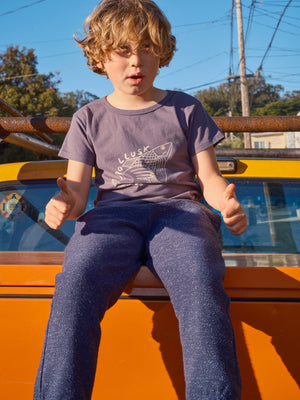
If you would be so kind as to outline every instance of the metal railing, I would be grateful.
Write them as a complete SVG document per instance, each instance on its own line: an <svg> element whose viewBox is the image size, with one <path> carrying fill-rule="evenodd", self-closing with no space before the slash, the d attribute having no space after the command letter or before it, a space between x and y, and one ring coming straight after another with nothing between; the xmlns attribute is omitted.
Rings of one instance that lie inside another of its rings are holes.
<svg viewBox="0 0 300 400"><path fill-rule="evenodd" d="M59 147L52 144L52 138L48 136L54 134L66 134L69 128L71 121L71 117L25 117L9 105L0 99L0 107L13 116L7 117L0 117L0 139L13 144L51 156L56 156L58 152ZM223 132L231 132L235 133L242 132L249 132L253 133L266 132L300 132L300 116L266 116L258 117L213 117L214 121ZM259 154L261 156L267 156L271 154L281 157L300 157L300 149L239 149L217 148L217 155L234 156L255 156ZM31 136L32 134L36 135L38 139Z"/></svg>

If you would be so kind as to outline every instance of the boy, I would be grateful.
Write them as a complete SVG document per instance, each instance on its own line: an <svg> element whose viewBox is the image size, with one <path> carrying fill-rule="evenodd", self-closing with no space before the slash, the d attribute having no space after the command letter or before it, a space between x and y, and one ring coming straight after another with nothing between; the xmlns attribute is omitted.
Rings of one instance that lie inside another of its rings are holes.
<svg viewBox="0 0 300 400"><path fill-rule="evenodd" d="M77 219L75 232L66 249L63 272L56 277L56 288L46 334L44 349L35 388L35 400L78 400L91 398L101 332L99 324L106 310L116 302L128 282L143 262L160 277L170 296L179 324L183 353L187 400L240 399L240 381L232 327L229 314L229 301L223 286L224 266L217 234L221 220L217 214L208 210L199 203L202 193L210 205L221 212L225 223L233 234L242 234L247 226L245 212L234 196L234 185L230 185L220 176L213 147L223 139L223 135L196 99L183 93L158 89L152 85L159 68L169 64L175 50L175 40L170 31L170 24L155 3L150 0L103 0L86 22L87 34L82 40L78 40L93 71L105 75L112 81L114 92L84 107L74 115L70 129L59 154L68 160L67 182L60 178L57 182L61 192L50 200L46 208L46 223L56 230L68 219ZM93 166L95 168L98 191L94 209L83 215L87 201ZM195 170L199 183L194 180Z"/></svg>

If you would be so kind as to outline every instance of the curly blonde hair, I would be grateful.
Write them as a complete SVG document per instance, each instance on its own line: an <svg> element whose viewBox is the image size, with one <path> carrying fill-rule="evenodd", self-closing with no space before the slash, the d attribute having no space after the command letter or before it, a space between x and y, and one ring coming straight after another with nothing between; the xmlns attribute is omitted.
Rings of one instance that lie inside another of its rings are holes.
<svg viewBox="0 0 300 400"><path fill-rule="evenodd" d="M165 16L158 6L152 0L102 0L91 15L84 21L84 28L85 36L81 39L75 38L87 58L87 63L94 72L102 75L106 75L104 68L99 68L99 64L104 63L108 58L112 50L121 48L129 43L134 43L137 47L146 41L150 41L151 52L160 58L160 67L167 66L170 62L176 49L176 39L171 33L171 28L170 24Z"/></svg>

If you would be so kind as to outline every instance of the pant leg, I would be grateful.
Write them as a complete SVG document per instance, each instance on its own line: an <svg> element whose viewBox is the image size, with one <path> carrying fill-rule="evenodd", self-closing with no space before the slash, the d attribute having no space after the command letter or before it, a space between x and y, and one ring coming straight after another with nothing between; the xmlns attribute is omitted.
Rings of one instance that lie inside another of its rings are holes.
<svg viewBox="0 0 300 400"><path fill-rule="evenodd" d="M115 207L95 210L89 212L76 223L76 230L66 249L63 270L56 278L56 288L51 307L51 311L46 334L43 352L36 381L34 400L87 400L91 398L96 366L100 336L100 328L99 324L107 308L117 300L127 283L140 266L141 255L144 248L143 237L132 221L136 218L134 214Z"/></svg>
<svg viewBox="0 0 300 400"><path fill-rule="evenodd" d="M217 232L220 222L220 216L205 209L200 204L187 201L175 201L165 208L162 213L156 220L149 241L149 262L163 282L170 296L179 324L183 355L186 386L186 400L215 400L219 399L236 400L240 398L240 378L236 354L234 334L229 312L229 299L223 287L225 268L218 239Z"/></svg>

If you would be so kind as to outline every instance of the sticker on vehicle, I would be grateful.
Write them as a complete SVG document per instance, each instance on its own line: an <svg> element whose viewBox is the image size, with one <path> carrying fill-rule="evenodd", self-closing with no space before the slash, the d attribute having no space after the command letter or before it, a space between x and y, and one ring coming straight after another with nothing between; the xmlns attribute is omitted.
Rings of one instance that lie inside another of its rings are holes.
<svg viewBox="0 0 300 400"><path fill-rule="evenodd" d="M16 192L12 192L4 197L0 203L0 211L3 216L4 217L8 219L13 221L21 217L26 211L28 207L26 201L21 195Z"/></svg>

